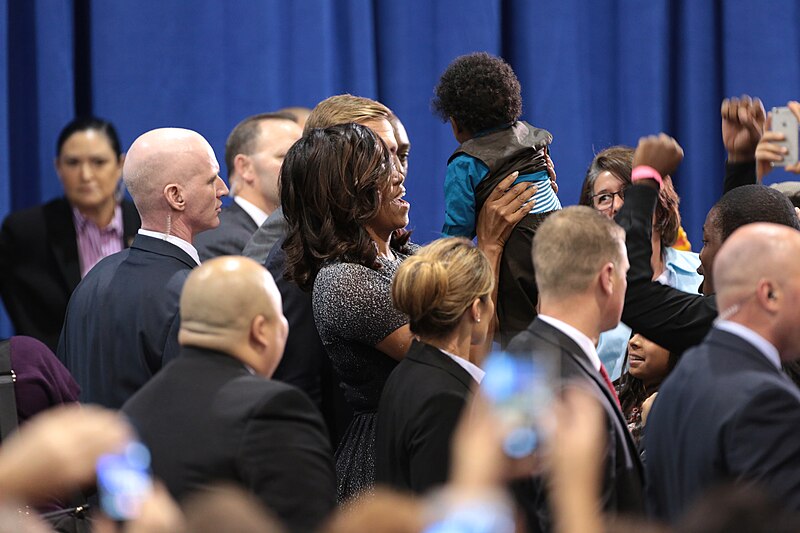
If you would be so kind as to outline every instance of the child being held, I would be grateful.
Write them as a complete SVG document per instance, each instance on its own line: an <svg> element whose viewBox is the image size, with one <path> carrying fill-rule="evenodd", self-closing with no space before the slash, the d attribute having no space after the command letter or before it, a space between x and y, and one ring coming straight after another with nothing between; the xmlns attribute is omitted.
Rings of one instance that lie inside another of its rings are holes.
<svg viewBox="0 0 800 533"><path fill-rule="evenodd" d="M547 131L519 120L522 109L520 84L512 69L504 60L484 52L459 56L445 70L436 87L433 108L443 121L449 121L459 146L449 159L445 181L445 196L446 210L443 231L444 235L474 238L477 215L492 191L501 180L516 170L520 173L516 181L537 182L538 189L528 215L516 226L505 247L500 268L497 309L500 324L501 342L505 345L513 335L525 329L535 317L538 300L531 254L532 239L536 229L546 216L562 207L550 183L548 148L553 136Z"/></svg>

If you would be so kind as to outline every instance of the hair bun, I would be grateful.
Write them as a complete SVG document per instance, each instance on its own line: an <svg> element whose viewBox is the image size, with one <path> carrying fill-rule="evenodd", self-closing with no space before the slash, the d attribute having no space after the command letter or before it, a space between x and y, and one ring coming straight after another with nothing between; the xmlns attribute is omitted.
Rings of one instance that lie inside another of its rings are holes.
<svg viewBox="0 0 800 533"><path fill-rule="evenodd" d="M448 271L443 263L434 259L422 256L412 256L406 260L396 274L393 293L397 309L410 316L411 321L415 321L441 306L449 291Z"/></svg>

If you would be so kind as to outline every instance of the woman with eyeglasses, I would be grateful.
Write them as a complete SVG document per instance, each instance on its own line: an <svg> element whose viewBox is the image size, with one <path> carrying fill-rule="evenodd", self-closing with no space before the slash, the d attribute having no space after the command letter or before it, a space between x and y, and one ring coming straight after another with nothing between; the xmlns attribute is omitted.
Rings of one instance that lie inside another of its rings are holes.
<svg viewBox="0 0 800 533"><path fill-rule="evenodd" d="M651 263L655 280L686 292L697 293L703 279L697 272L700 263L698 254L673 248L681 235L681 220L679 210L679 199L670 179L667 175L660 190L653 221ZM592 207L611 218L615 217L624 203L625 191L631 184L631 175L634 149L626 146L613 146L598 153L589 165L582 188L580 204ZM631 333L631 329L621 323L617 328L601 335L597 353L613 379L617 379L625 370L627 346Z"/></svg>

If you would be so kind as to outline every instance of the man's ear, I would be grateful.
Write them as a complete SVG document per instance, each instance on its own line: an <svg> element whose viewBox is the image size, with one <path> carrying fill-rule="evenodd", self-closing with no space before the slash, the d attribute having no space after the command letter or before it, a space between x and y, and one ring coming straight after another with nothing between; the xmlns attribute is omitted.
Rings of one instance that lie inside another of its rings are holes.
<svg viewBox="0 0 800 533"><path fill-rule="evenodd" d="M253 170L252 160L249 156L240 153L235 156L233 161L234 167L234 172L237 177L237 181L240 178L251 186L254 182L255 178Z"/></svg>
<svg viewBox="0 0 800 533"><path fill-rule="evenodd" d="M179 184L171 183L166 185L163 191L163 194L166 200L172 209L176 211L183 211L186 207L186 200L184 196L183 188Z"/></svg>
<svg viewBox="0 0 800 533"><path fill-rule="evenodd" d="M259 314L252 319L250 329L250 342L261 351L270 344L269 340L267 319L264 316Z"/></svg>
<svg viewBox="0 0 800 533"><path fill-rule="evenodd" d="M604 293L609 296L613 294L615 288L615 268L613 263L609 262L602 266L599 276L599 284Z"/></svg>

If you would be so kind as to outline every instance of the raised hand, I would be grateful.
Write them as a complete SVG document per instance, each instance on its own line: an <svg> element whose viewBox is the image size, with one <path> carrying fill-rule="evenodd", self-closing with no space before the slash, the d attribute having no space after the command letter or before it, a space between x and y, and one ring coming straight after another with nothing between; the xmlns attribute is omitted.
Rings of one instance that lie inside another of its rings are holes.
<svg viewBox="0 0 800 533"><path fill-rule="evenodd" d="M779 143L785 140L785 134L778 132L770 131L771 125L771 112L766 121L766 125L767 131L765 131L755 151L756 163L756 171L759 184L766 175L772 171L775 163L780 162L788 151L786 147ZM800 122L800 103L791 100L787 105ZM800 162L793 165L786 166L785 171L800 174Z"/></svg>
<svg viewBox="0 0 800 533"><path fill-rule="evenodd" d="M663 133L657 135L653 135L641 138L634 153L633 162L633 168L642 165L651 167L660 173L662 177L673 174L682 160L684 155L683 150L675 139Z"/></svg>
<svg viewBox="0 0 800 533"><path fill-rule="evenodd" d="M759 98L752 99L744 94L741 98L726 98L721 105L722 133L723 143L728 154L728 161L732 163L754 161L756 148L764 132L766 116L764 107Z"/></svg>

